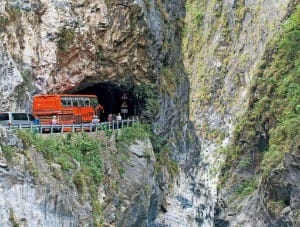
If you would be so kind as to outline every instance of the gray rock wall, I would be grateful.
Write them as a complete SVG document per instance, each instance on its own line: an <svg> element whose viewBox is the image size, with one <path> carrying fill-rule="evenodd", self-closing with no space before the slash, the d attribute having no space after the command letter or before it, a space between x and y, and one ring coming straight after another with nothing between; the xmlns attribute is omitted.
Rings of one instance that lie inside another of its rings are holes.
<svg viewBox="0 0 300 227"><path fill-rule="evenodd" d="M40 153L38 153L32 148L26 149L19 138L7 131L3 131L0 140L1 150L5 150L4 146L9 146L13 153L12 160L6 160L3 152L0 153L0 159L2 164L0 167L0 187L1 191L0 200L0 222L1 226L9 226L15 223L17 226L88 226L93 225L94 221L92 214L92 210L89 201L82 202L77 191L63 180L53 177L55 168L60 168L60 165L49 165ZM34 177L32 172L33 168L39 175Z"/></svg>
<svg viewBox="0 0 300 227"><path fill-rule="evenodd" d="M201 144L201 163L198 167L197 181L204 184L200 197L203 201L204 213L210 213L207 217L208 222L200 224L200 226L212 226L214 223L219 226L229 225L231 220L232 226L248 224L250 226L265 224L262 219L252 216L253 212L247 212L250 208L254 208L259 202L255 199L248 198L241 204L240 200L232 205L224 204L220 201L220 207L231 206L226 210L227 220L213 220L216 211L215 207L218 197L219 171L225 157L224 149L232 139L235 125L247 109L254 77L265 53L268 44L279 30L281 25L287 18L296 1L277 1L209 1L205 2L187 1L186 26L183 42L183 50L185 67L189 76L190 84L190 116ZM223 190L222 194L229 200L230 191ZM230 172L232 181L236 180L235 171Z"/></svg>

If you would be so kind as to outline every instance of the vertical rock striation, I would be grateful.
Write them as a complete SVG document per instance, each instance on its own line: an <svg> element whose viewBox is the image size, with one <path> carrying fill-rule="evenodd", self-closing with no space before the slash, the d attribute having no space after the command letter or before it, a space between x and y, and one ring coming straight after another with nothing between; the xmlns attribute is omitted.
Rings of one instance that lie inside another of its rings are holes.
<svg viewBox="0 0 300 227"><path fill-rule="evenodd" d="M183 41L184 61L190 80L191 87L190 96L190 115L201 143L201 164L198 179L205 184L206 191L201 195L206 201L203 213L209 213L207 221L203 226L211 226L214 222L216 226L239 225L268 225L261 216L255 217L258 213L254 212L255 206L259 204L257 198L249 198L242 202L232 196L233 192L243 191L247 187L256 187L249 181L239 181L237 175L252 175L251 171L245 171L240 167L227 173L230 181L224 182L224 175L219 179L220 168L231 153L231 162L226 164L228 168L236 162L235 158L238 153L238 143L228 148L234 137L234 129L239 130L236 125L244 114L248 111L255 81L261 65L269 50L267 46L294 8L296 1L284 1L215 1L205 2L187 1L186 31ZM218 199L217 185L226 188L219 191L220 195L218 206L215 205ZM222 219L222 215L218 216L221 209L226 210L226 218ZM239 165L243 165L249 159L243 159ZM251 141L240 141L245 144ZM226 187L233 184L237 187ZM226 203L222 200L226 196ZM264 146L262 142L259 146Z"/></svg>
<svg viewBox="0 0 300 227"><path fill-rule="evenodd" d="M107 174L112 177L99 191L99 197L103 203L104 225L137 226L192 226L261 225L286 225L295 224L290 216L297 216L293 209L298 209L298 185L289 179L297 179L297 156L287 156L284 162L287 171L275 170L276 178L265 178L265 189L232 203L228 202L233 191L232 182L255 187L248 181L242 181L243 177L251 175L253 169L259 169L259 160L254 168L239 168L231 172L232 176L222 190L218 190L220 170L227 156L225 147L235 139L234 130L254 98L253 85L263 61L268 54L267 45L278 31L297 4L296 0L245 1L239 0L188 1L140 0L113 0L109 1L73 0L2 0L0 4L0 111L30 110L31 96L37 93L53 93L76 92L96 84L105 83L130 87L141 84L155 85L153 91L158 102L153 105L152 127L154 132L153 148L149 141L135 141L134 145L125 149L128 158L123 167L126 173L122 176L116 171L117 167L107 159ZM15 216L23 224L49 226L53 224L69 226L89 224L93 223L90 204L79 204L76 192L71 188L65 188L62 183L46 177L39 188L20 164L12 171L1 170L2 206L6 207L1 214L7 220ZM270 207L275 209L282 204L258 202L266 198L276 201L287 197L283 201L287 208L282 211L280 218L269 216ZM154 152L171 162L162 163L154 159ZM267 145L266 137L260 141L258 151ZM17 197L12 203L6 198ZM113 149L108 157L119 151ZM154 174L154 165L159 171ZM17 156L22 162L26 158ZM23 206L16 207L22 201ZM248 214L247 209L254 211ZM41 158L37 153L34 157Z"/></svg>

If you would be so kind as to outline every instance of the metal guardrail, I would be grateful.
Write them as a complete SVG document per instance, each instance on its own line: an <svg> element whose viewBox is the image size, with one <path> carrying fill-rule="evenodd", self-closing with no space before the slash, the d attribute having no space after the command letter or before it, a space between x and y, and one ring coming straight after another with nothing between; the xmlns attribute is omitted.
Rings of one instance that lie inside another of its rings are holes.
<svg viewBox="0 0 300 227"><path fill-rule="evenodd" d="M47 125L41 124L43 125L31 124L22 124L11 126L1 126L9 130L14 130L18 129L20 130L25 129L29 129L34 132L41 133L53 133L74 132L83 132L81 131L89 132L93 132L109 130L114 130L126 127L129 127L134 123L138 121L137 119L130 120L129 119L125 120L117 121L117 120L109 122L90 123L76 124L51 124Z"/></svg>

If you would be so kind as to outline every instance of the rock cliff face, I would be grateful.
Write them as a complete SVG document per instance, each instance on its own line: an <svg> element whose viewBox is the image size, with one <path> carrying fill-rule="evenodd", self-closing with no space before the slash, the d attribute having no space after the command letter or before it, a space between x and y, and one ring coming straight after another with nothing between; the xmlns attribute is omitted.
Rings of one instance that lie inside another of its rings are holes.
<svg viewBox="0 0 300 227"><path fill-rule="evenodd" d="M183 166L188 166L184 159L189 158L187 146L188 128L188 81L183 69L180 46L180 32L183 26L184 8L183 1L173 2L151 1L86 1L71 1L1 1L1 70L3 74L1 78L1 111L31 110L32 95L39 93L53 93L76 92L95 84L104 83L131 87L137 84L158 84L159 104L161 108L154 106L159 110L154 123L154 129L157 137L162 137L167 150L173 151L173 160L179 160ZM139 186L139 182L128 181L130 188L123 186L122 190L128 191L128 199L116 200L113 195L107 200L108 205L104 207L105 221L106 225L132 225L144 223L160 223L154 219L162 209L164 213L167 206L161 194L169 192L169 174L166 168L162 168L158 183L146 187L142 184L141 188L148 188L149 192L140 193L131 184ZM141 166L146 166L146 170L152 170L149 166L143 163L133 162L138 165L132 175L136 176ZM66 225L79 222L73 215L67 217L71 220ZM64 223L63 218L55 217L58 223ZM119 205L123 203L121 211L116 209ZM22 218L21 214L16 211L16 217ZM36 214L40 212L37 204ZM144 147L138 147L144 152ZM154 177L150 173L148 178ZM51 209L46 212L52 213ZM169 142L168 137L172 138Z"/></svg>
<svg viewBox="0 0 300 227"><path fill-rule="evenodd" d="M1 69L3 73L1 80L5 81L1 86L1 91L5 96L1 97L3 104L0 109L30 109L30 106L21 104L25 94L26 98L31 99L32 94L55 92L61 93L73 90L79 90L94 84L107 82L132 86L133 83L154 81L156 75L153 70L149 47L150 47L149 30L143 18L144 14L141 7L132 1L110 1L107 5L104 1L73 1L2 1L0 9L1 21ZM12 106L11 103L20 103L16 106Z"/></svg>
<svg viewBox="0 0 300 227"><path fill-rule="evenodd" d="M274 41L275 35L281 30L281 26L295 9L296 1L215 1L205 2L187 1L186 24L186 34L183 40L185 67L188 71L191 86L190 97L190 115L201 143L202 166L199 181L204 183L205 190L201 195L205 200L204 213L209 226L213 223L217 226L269 226L279 222L269 215L270 210L270 203L265 186L265 177L260 178L262 170L261 163L264 153L269 149L268 132L274 125L269 124L261 131L261 117L251 121L252 116L250 110L257 104L253 101L271 95L265 90L254 90L253 85L259 87L267 81L257 82L260 73L267 75L270 68L262 66L266 64L266 56L270 56L267 61L272 61L272 51L269 44ZM286 216L296 217L292 222L289 218L284 223L293 223L297 217L290 209L289 205L285 203L279 210L285 207ZM249 126L248 120L255 124L252 137L245 132L251 127L240 127L245 123ZM298 186L293 185L291 191L297 191ZM284 199L279 199L276 195L275 203ZM288 196L290 201L294 201L293 196ZM236 136L241 133L238 141ZM280 79L275 83L280 84ZM289 152L295 152L291 148ZM273 181L272 187L276 187ZM261 96L257 96L258 92Z"/></svg>
<svg viewBox="0 0 300 227"><path fill-rule="evenodd" d="M80 168L80 164L76 163L77 167L64 173L60 165L50 162L32 146L27 147L19 138L7 131L1 131L0 143L2 148L0 152L1 200L0 207L1 226L9 226L13 224L20 226L92 226L96 225L103 226L146 226L151 207L150 203L153 189L155 185L154 180L154 155L150 140L137 140L130 144L123 147L121 151L117 149L114 136L108 138L102 133L93 135L97 142L102 145L99 151L102 157L105 175L102 184L97 188L96 199L101 205L101 215L95 215L96 210L94 198L88 192L93 189L93 185L80 185L76 181L76 169ZM13 152L10 156L4 153L9 151ZM6 150L9 146L13 150Z"/></svg>
<svg viewBox="0 0 300 227"><path fill-rule="evenodd" d="M1 212L0 214L2 226L10 226L12 223L20 226L77 226L79 225L86 226L93 223L92 209L88 201L81 203L79 196L76 190L65 182L54 176L54 171L61 167L47 164L43 156L34 149L26 149L21 140L14 135L1 130L1 136L0 140L2 149L5 146L13 146L13 157L9 165L0 168L1 182ZM7 163L1 150L0 159L2 163ZM34 171L38 171L39 177L34 177L33 168L34 166Z"/></svg>
<svg viewBox="0 0 300 227"><path fill-rule="evenodd" d="M274 124L258 124L261 116L255 119L257 129L250 139L238 130L245 114L250 113L258 99L263 98L264 89L256 80L265 73L264 67L276 56L269 44L295 9L299 1L293 0L248 1L236 0L206 1L128 0L95 1L89 0L13 0L5 0L0 2L0 111L15 110L30 111L32 95L42 93L58 93L77 92L97 84L124 86L128 89L142 84L153 85L156 100L151 117L154 136L153 147L145 140L125 149L132 160L125 165L125 178L114 172L118 167L110 160L106 160L107 179L99 190L99 199L103 205L104 225L111 226L242 226L297 225L299 217L299 188L297 175L299 168L298 154L290 154L283 158L282 167L265 176L260 176L262 157L268 146L269 133ZM9 172L1 169L3 196L17 196L25 205L20 209L6 201L2 206L6 207L2 216L11 221L15 217L27 224L51 226L44 217L62 226L89 225L95 220L90 216L91 208L89 204L80 204L76 192L54 179L45 178L45 182L40 182L43 187L37 187L23 167L18 165L19 170ZM154 174L154 167L159 161L154 159L153 150L161 157L165 156L178 164L178 172L166 165L160 166L158 173ZM32 149L29 153L38 159L42 158ZM30 213L31 219L23 219L24 213ZM29 208L32 198L38 201ZM114 148L110 153L119 152ZM258 174L257 180L251 179ZM0 143L7 145L7 140ZM251 187L251 194L246 191ZM244 196L236 196L238 192ZM272 96L271 88L268 95Z"/></svg>

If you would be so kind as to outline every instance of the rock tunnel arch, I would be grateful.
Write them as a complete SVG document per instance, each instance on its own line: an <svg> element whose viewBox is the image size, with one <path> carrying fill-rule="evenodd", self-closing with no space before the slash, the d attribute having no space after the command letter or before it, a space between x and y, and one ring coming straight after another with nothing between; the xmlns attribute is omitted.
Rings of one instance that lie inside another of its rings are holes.
<svg viewBox="0 0 300 227"><path fill-rule="evenodd" d="M69 93L76 94L93 94L97 96L99 104L104 107L104 112L99 115L101 121L107 121L108 116L109 114L116 115L119 113L121 113L123 120L135 116L139 116L141 113L141 107L139 103L134 95L134 86L129 86L116 84L112 82L103 82L99 83L95 83L91 85L85 86L79 86L75 89Z"/></svg>

